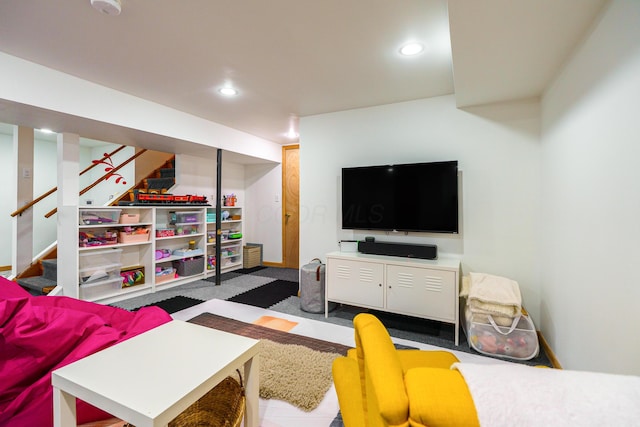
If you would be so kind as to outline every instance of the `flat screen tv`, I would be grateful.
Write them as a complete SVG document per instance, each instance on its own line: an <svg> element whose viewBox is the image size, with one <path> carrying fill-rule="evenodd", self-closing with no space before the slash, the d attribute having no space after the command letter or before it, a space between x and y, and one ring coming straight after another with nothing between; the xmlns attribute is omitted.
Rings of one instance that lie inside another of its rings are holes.
<svg viewBox="0 0 640 427"><path fill-rule="evenodd" d="M458 172L457 161L420 163L342 168L342 229L349 229L445 233L458 233Z"/></svg>

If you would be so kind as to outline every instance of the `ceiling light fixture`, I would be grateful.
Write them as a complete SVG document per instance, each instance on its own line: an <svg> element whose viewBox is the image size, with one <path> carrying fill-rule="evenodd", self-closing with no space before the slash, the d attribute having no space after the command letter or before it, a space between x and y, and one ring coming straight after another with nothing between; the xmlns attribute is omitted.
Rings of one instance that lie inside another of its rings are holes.
<svg viewBox="0 0 640 427"><path fill-rule="evenodd" d="M42 129L35 129L38 131L45 134L51 134L56 133L50 129L44 128L40 128Z"/></svg>
<svg viewBox="0 0 640 427"><path fill-rule="evenodd" d="M407 56L413 56L419 54L424 51L424 46L420 43L415 42L411 42L406 44L401 47L399 51L402 55Z"/></svg>
<svg viewBox="0 0 640 427"><path fill-rule="evenodd" d="M229 87L224 87L219 89L219 93L226 96L234 96L238 94L238 92L236 89Z"/></svg>
<svg viewBox="0 0 640 427"><path fill-rule="evenodd" d="M121 0L91 0L91 4L94 8L102 13L113 16L118 16L121 12Z"/></svg>

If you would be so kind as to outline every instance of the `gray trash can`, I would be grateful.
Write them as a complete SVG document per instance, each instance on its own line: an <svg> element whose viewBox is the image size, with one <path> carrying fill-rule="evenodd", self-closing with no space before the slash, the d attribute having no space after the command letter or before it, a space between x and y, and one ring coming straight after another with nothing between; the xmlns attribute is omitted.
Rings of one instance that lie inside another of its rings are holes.
<svg viewBox="0 0 640 427"><path fill-rule="evenodd" d="M323 313L325 309L325 266L320 259L316 258L309 263L301 267L300 278L300 288L301 310L312 313ZM337 305L331 302L329 304L329 310L333 310Z"/></svg>

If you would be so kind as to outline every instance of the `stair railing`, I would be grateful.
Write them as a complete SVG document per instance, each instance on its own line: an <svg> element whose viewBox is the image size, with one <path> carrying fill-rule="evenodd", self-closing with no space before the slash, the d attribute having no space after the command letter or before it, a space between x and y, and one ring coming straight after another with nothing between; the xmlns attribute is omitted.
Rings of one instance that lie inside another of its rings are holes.
<svg viewBox="0 0 640 427"><path fill-rule="evenodd" d="M20 215L28 209L47 197L57 191L57 185L37 198L28 203L19 209L11 213L11 217L14 217ZM124 145L122 145L110 153L104 156L100 161L101 162L117 153L127 147ZM99 163L94 163L89 166L79 173L79 177L80 176L94 168Z"/></svg>
<svg viewBox="0 0 640 427"><path fill-rule="evenodd" d="M115 167L101 177L85 188L79 192L80 197L81 196L93 188L108 177L112 175L120 169L128 164L148 150L146 149L142 149L130 157L119 165ZM57 208L53 209L44 215L47 219L53 215L57 212Z"/></svg>

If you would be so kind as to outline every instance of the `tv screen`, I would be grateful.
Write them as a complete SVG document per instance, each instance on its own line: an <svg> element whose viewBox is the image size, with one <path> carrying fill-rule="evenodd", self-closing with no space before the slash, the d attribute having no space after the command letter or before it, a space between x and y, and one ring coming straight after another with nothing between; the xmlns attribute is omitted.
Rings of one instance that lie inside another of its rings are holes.
<svg viewBox="0 0 640 427"><path fill-rule="evenodd" d="M458 233L458 202L457 161L421 163L342 168L342 228L346 229L411 231L445 233Z"/></svg>

